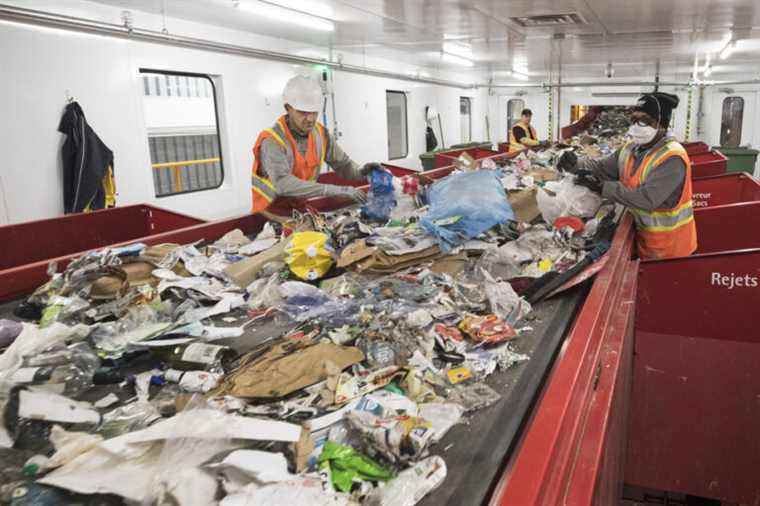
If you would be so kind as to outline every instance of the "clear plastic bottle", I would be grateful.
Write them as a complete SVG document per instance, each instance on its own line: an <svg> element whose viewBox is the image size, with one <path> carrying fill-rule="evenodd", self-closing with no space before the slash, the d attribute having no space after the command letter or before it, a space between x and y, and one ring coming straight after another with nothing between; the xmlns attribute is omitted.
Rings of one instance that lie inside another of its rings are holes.
<svg viewBox="0 0 760 506"><path fill-rule="evenodd" d="M75 396L90 388L93 384L93 377L100 364L100 360L86 343L78 343L64 347L56 348L25 359L23 367L14 372L10 379L14 383L23 384L46 385L55 391L68 396Z"/></svg>

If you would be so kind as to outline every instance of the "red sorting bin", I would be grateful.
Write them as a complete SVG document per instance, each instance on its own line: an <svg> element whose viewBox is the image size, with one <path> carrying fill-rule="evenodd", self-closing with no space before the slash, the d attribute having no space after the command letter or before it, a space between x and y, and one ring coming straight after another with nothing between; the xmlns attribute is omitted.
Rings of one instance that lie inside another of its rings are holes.
<svg viewBox="0 0 760 506"><path fill-rule="evenodd" d="M74 258L89 250L119 243L138 242L147 237L203 223L200 219L145 204L120 207L88 213L80 213L0 227L0 242L3 246L0 256L0 301L32 291L47 280L47 265L52 261L58 262L60 270Z"/></svg>
<svg viewBox="0 0 760 506"><path fill-rule="evenodd" d="M744 202L760 201L760 182L750 175L745 173L731 173L717 176L699 178L693 181L693 199L695 208L711 207Z"/></svg>
<svg viewBox="0 0 760 506"><path fill-rule="evenodd" d="M684 143L681 144L685 149L688 155L690 156L703 153L706 153L710 151L709 145L705 143L700 141Z"/></svg>
<svg viewBox="0 0 760 506"><path fill-rule="evenodd" d="M757 267L760 259L760 201L698 209L695 213L699 245L697 253L688 257L641 262L636 306L635 337L628 449L625 468L625 482L637 486L701 496L731 503L754 504L760 496L760 486L756 466L760 445L756 430L760 423L760 374L756 368L760 357L760 337L755 328L752 316L760 304L760 278Z"/></svg>
<svg viewBox="0 0 760 506"><path fill-rule="evenodd" d="M709 151L711 152L701 153L689 156L692 166L692 179L703 177L725 174L727 169L727 158L721 153L717 151Z"/></svg>

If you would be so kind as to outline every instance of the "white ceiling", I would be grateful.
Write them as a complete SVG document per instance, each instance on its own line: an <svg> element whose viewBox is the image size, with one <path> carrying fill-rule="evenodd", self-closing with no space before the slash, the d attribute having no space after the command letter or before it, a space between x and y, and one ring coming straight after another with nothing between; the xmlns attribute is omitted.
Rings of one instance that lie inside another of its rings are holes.
<svg viewBox="0 0 760 506"><path fill-rule="evenodd" d="M743 73L756 77L760 67L760 0L471 0L270 0L280 4L309 4L319 6L336 25L335 32L319 32L286 23L266 20L251 12L234 8L232 0L94 0L100 3L131 10L161 13L164 6L168 16L281 38L303 44L304 51L315 46L392 59L403 58L405 62L421 66L446 68L439 55L444 39L457 39L471 46L477 70L490 73L513 68L528 72L533 79L546 79L551 72L555 76L561 59L563 79L597 79L603 76L607 63L612 62L616 77L629 78L652 76L658 59L665 74L685 80L693 67L695 54L719 51L730 30L739 41L736 52L727 60L715 62L713 77L722 72ZM578 13L586 24L551 28L525 28L512 21L511 16ZM253 5L256 0L239 0Z"/></svg>

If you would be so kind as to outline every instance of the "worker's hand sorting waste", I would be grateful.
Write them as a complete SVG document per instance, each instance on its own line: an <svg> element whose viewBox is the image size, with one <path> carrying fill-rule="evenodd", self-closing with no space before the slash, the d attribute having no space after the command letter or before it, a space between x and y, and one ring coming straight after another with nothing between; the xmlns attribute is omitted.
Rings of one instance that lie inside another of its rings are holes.
<svg viewBox="0 0 760 506"><path fill-rule="evenodd" d="M351 186L327 185L324 185L324 195L334 197L344 197L349 198L355 202L361 204L367 203L367 197L366 193L359 189Z"/></svg>
<svg viewBox="0 0 760 506"><path fill-rule="evenodd" d="M576 154L572 151L565 151L560 157L557 163L557 169L561 170L566 172L575 173L577 167L578 159Z"/></svg>

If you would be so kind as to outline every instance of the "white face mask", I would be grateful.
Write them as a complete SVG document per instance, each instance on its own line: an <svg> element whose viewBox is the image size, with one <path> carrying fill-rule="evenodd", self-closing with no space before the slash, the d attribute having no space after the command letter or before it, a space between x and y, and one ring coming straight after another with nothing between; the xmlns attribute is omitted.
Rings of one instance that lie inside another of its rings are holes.
<svg viewBox="0 0 760 506"><path fill-rule="evenodd" d="M656 128L644 125L638 123L634 123L628 130L628 135L630 135L634 143L638 145L646 145L653 141L658 131Z"/></svg>

